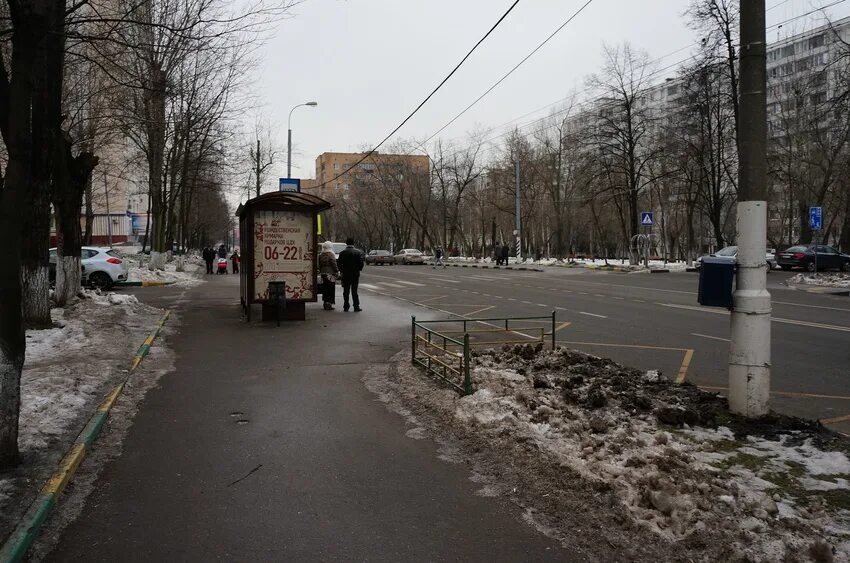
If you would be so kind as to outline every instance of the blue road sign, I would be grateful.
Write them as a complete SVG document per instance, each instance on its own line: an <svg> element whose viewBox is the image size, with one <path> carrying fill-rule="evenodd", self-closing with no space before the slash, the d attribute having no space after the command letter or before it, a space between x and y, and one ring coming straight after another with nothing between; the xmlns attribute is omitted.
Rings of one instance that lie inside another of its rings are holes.
<svg viewBox="0 0 850 563"><path fill-rule="evenodd" d="M300 179L294 178L279 178L279 191L284 192L300 192Z"/></svg>
<svg viewBox="0 0 850 563"><path fill-rule="evenodd" d="M641 212L641 226L653 226L653 212Z"/></svg>
<svg viewBox="0 0 850 563"><path fill-rule="evenodd" d="M809 207L810 228L813 230L822 230L822 207Z"/></svg>

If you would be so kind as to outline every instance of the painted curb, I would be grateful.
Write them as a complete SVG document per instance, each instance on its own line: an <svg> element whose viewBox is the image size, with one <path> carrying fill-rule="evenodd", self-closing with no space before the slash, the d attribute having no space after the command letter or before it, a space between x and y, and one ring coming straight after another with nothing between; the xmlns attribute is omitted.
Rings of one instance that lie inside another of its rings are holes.
<svg viewBox="0 0 850 563"><path fill-rule="evenodd" d="M0 563L15 563L22 561L27 551L37 536L41 527L57 503L58 497L72 478L86 455L86 451L93 445L105 423L111 410L129 378L150 350L151 345L161 331L171 312L167 310L155 328L138 349L132 360L127 376L113 388L100 404L61 461L56 470L41 490L0 550Z"/></svg>
<svg viewBox="0 0 850 563"><path fill-rule="evenodd" d="M136 281L118 282L113 285L119 287L155 287L171 285L176 283L176 281L156 281L153 280L149 281Z"/></svg>

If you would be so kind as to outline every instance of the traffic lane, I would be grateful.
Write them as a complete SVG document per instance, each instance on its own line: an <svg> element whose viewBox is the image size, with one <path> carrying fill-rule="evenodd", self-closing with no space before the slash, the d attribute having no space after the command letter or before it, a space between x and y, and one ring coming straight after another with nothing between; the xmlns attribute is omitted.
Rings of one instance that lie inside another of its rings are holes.
<svg viewBox="0 0 850 563"><path fill-rule="evenodd" d="M462 285L450 284L430 286L427 290L439 293L462 295L453 311L466 315L469 306L489 305L495 307L485 315L525 316L556 308L560 322L568 319L573 325L558 334L558 338L574 347L644 369L660 369L675 378L682 369L685 352L689 349L696 350L686 374L691 382L724 389L729 375L727 366L729 321L727 312L715 309L662 307L653 301L613 302L604 295L572 291L559 298L558 292L538 289L533 285L482 284L467 275ZM780 393L776 403L783 411L811 418L823 418L841 410L842 400L821 397L817 400L801 402L792 400L797 394L847 395L844 367L848 361L841 343L845 333L786 323L774 323L773 388ZM418 289L411 287L401 291L415 301ZM811 343L814 329L826 333ZM817 374L809 377L815 357ZM401 285L392 281L377 281L381 283ZM383 290L392 292L392 286L383 286ZM510 285L510 293L499 293ZM837 345L839 353L830 355ZM447 295L441 301L453 299ZM385 275L382 280L393 280ZM443 307L452 309L446 302Z"/></svg>
<svg viewBox="0 0 850 563"><path fill-rule="evenodd" d="M411 308L392 302L364 299L364 313L323 312L315 305L308 306L308 320L275 327L273 323L242 322L235 282L216 280L192 290L179 309L179 324L167 339L176 354L176 368L149 392L123 445L123 454L104 469L80 516L64 533L50 560L154 561L159 560L356 560L360 561L439 560L572 560L556 543L522 523L520 511L503 499L478 497L467 468L442 462L433 441L409 439L406 425L364 388L361 377L368 364L357 362L368 354L370 364L384 362L405 346Z"/></svg>

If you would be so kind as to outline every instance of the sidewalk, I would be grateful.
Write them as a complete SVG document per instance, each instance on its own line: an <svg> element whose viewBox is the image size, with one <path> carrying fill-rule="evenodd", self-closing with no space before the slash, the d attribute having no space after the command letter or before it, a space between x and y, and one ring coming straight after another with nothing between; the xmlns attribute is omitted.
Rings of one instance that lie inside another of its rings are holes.
<svg viewBox="0 0 850 563"><path fill-rule="evenodd" d="M161 378L160 387L149 392L123 446L123 455L105 467L79 518L65 530L48 560L127 561L205 561L210 559L280 561L565 561L576 557L521 522L519 509L498 498L477 497L466 467L439 461L434 442L407 438L402 419L386 410L362 385L361 376L368 363L384 362L408 344L409 312L401 307L365 297L363 313L324 312L309 305L307 321L275 327L274 323L245 325L239 317L237 276L217 277L187 293L176 312L181 326L168 342L176 354L176 371ZM171 287L157 295L167 301Z"/></svg>

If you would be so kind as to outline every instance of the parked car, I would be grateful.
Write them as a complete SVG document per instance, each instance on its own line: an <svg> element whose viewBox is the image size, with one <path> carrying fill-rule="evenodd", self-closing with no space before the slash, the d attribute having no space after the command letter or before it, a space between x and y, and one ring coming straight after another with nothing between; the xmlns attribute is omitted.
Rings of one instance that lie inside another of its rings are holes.
<svg viewBox="0 0 850 563"><path fill-rule="evenodd" d="M57 253L56 249L50 249L49 256L48 272L49 276L49 284L51 287L55 286L56 276L56 261ZM87 282L87 277L86 270L85 266L81 264L81 284L85 285Z"/></svg>
<svg viewBox="0 0 850 563"><path fill-rule="evenodd" d="M84 246L81 250L81 260L85 279L84 283L94 288L106 289L112 287L115 283L128 280L128 265L122 258L119 252L108 247L92 247ZM51 269L55 280L57 248L50 248L50 255Z"/></svg>
<svg viewBox="0 0 850 563"><path fill-rule="evenodd" d="M409 249L404 249L395 255L394 260L396 264L424 264L424 256L418 249L408 248Z"/></svg>
<svg viewBox="0 0 850 563"><path fill-rule="evenodd" d="M843 271L850 271L850 255L841 253L832 247L825 245L800 245L791 247L779 253L777 257L779 267L785 269L801 268L814 273L816 266L818 270L834 268ZM817 259L815 264L815 251Z"/></svg>
<svg viewBox="0 0 850 563"><path fill-rule="evenodd" d="M394 263L394 256L387 250L371 250L365 257L365 263L368 265L385 265Z"/></svg>
<svg viewBox="0 0 850 563"><path fill-rule="evenodd" d="M338 259L341 252L345 249L347 245L345 243L335 242L331 242L335 256Z"/></svg>
<svg viewBox="0 0 850 563"><path fill-rule="evenodd" d="M738 246L727 246L713 254L707 255L714 258L718 258L726 262L737 265L737 258ZM770 271L778 267L775 255L769 248L765 255L767 271ZM696 269L701 268L703 257L697 258Z"/></svg>

